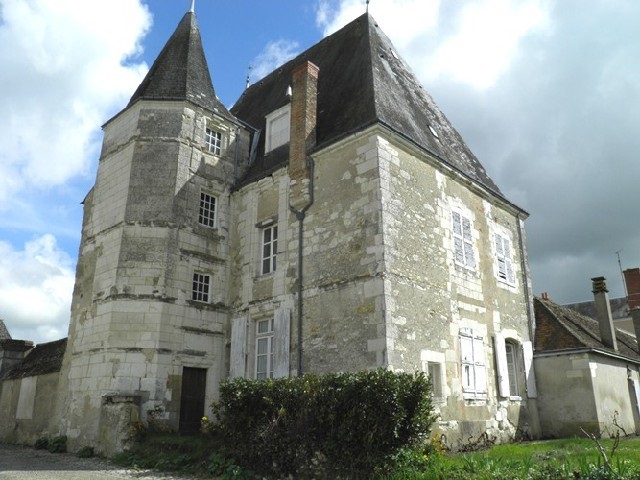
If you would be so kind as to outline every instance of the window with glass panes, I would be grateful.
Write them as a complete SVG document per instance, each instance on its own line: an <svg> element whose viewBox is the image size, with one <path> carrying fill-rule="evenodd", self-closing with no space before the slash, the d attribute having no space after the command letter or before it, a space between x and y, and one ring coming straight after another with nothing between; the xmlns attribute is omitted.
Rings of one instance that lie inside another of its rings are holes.
<svg viewBox="0 0 640 480"><path fill-rule="evenodd" d="M198 217L198 221L201 225L212 228L215 227L216 215L216 197L201 191L200 198L199 213Z"/></svg>
<svg viewBox="0 0 640 480"><path fill-rule="evenodd" d="M210 296L210 282L211 278L210 275L198 273L197 272L193 274L192 291L192 300L196 301L205 302L209 302Z"/></svg>
<svg viewBox="0 0 640 480"><path fill-rule="evenodd" d="M263 228L261 233L262 237L262 250L261 273L266 274L273 272L276 268L277 241L278 233L277 225L270 225L270 226Z"/></svg>
<svg viewBox="0 0 640 480"><path fill-rule="evenodd" d="M507 368L509 380L509 392L510 396L518 396L519 394L518 384L517 377L517 349L516 345L512 342L506 340L505 345L507 364Z"/></svg>
<svg viewBox="0 0 640 480"><path fill-rule="evenodd" d="M222 135L219 131L206 127L205 132L205 144L207 151L215 155L219 155L221 153L222 139Z"/></svg>
<svg viewBox="0 0 640 480"><path fill-rule="evenodd" d="M262 379L273 378L273 365L274 355L273 342L274 338L273 319L264 319L256 322L256 341L255 346L256 364L255 375L256 379Z"/></svg>

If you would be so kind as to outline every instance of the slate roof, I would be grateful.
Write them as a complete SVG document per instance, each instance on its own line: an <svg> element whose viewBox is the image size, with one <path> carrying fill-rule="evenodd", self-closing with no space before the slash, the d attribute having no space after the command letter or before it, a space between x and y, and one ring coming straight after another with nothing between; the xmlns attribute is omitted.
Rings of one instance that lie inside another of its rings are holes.
<svg viewBox="0 0 640 480"><path fill-rule="evenodd" d="M292 70L307 59L319 67L317 126L316 136L318 148L379 122L385 125L461 173L501 196L499 189L430 96L423 88L409 67L399 55L388 38L381 30L372 16L366 13L288 62L246 90L230 110L232 114L261 131L265 132L265 116L288 102L286 91L291 82ZM281 149L264 157L264 133L259 142L256 160L247 174L245 181L259 178L287 160L288 151ZM429 127L437 133L436 137Z"/></svg>
<svg viewBox="0 0 640 480"><path fill-rule="evenodd" d="M0 340L9 340L11 339L11 335L9 333L7 328L2 319L0 319Z"/></svg>
<svg viewBox="0 0 640 480"><path fill-rule="evenodd" d="M558 305L551 301L535 297L534 302L536 328L534 344L535 352L543 352L585 348L606 351L628 357L636 361L640 361L640 356L637 342L634 336L628 334L616 328L616 336L618 348L617 352L601 343L598 322L569 308Z"/></svg>
<svg viewBox="0 0 640 480"><path fill-rule="evenodd" d="M610 304L613 320L624 318L629 316L629 310L627 297L616 298L610 299ZM576 311L581 314L591 318L596 319L596 312L595 301L587 301L563 305L566 307Z"/></svg>
<svg viewBox="0 0 640 480"><path fill-rule="evenodd" d="M55 341L36 345L26 356L20 363L12 367L9 371L4 374L3 379L14 379L51 373L60 371L63 357L66 349L67 339L66 338Z"/></svg>
<svg viewBox="0 0 640 480"><path fill-rule="evenodd" d="M201 37L195 13L187 12L182 18L175 31L165 45L140 85L130 99L129 106L140 99L153 100L187 100L208 110L216 111L225 117L230 117L229 112L216 96L202 45Z"/></svg>

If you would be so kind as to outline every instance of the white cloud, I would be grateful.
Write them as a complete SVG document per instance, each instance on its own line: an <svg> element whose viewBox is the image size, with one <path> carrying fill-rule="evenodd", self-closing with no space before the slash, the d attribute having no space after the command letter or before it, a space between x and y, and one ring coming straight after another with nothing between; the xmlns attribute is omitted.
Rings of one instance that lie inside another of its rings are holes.
<svg viewBox="0 0 640 480"><path fill-rule="evenodd" d="M23 250L16 250L10 243L0 242L0 318L3 318L13 338L39 342L54 340L66 336L70 315L70 305L74 282L74 264L71 258L57 246L55 237L46 234L26 243Z"/></svg>
<svg viewBox="0 0 640 480"><path fill-rule="evenodd" d="M126 64L127 60L139 52L139 41L149 28L151 21L149 11L137 0L114 0L107 2L88 2L84 0L34 0L27 2L0 0L0 62L3 72L0 78L0 142L0 209L20 208L12 199L14 194L24 188L43 189L62 184L72 178L87 173L90 163L99 154L99 126L125 102L147 69L146 64Z"/></svg>
<svg viewBox="0 0 640 480"><path fill-rule="evenodd" d="M278 67L297 55L300 47L298 43L285 40L276 40L268 43L260 54L252 61L251 68L251 81L257 81L273 71Z"/></svg>

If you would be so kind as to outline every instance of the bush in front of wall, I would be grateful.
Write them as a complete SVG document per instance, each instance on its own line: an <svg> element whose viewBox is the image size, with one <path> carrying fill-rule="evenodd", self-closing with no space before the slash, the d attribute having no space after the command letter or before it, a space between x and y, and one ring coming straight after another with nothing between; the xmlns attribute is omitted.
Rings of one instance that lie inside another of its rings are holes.
<svg viewBox="0 0 640 480"><path fill-rule="evenodd" d="M219 401L214 406L223 435L228 439L227 448L229 455L243 467L259 473L279 476L323 475L367 478L388 456L401 448L417 444L427 438L434 419L431 398L431 385L424 374L397 373L380 369L374 371L317 375L261 381L234 379L221 385Z"/></svg>
<svg viewBox="0 0 640 480"><path fill-rule="evenodd" d="M65 453L67 450L67 438L64 434L60 436L57 436L49 440L47 450L52 453Z"/></svg>

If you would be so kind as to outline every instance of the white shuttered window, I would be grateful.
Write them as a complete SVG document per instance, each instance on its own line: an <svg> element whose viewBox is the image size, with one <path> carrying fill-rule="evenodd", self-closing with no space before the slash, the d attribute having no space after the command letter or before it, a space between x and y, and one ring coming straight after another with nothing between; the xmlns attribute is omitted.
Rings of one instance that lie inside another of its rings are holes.
<svg viewBox="0 0 640 480"><path fill-rule="evenodd" d="M454 247L454 259L457 264L475 271L476 267L476 263L473 248L473 241L471 227L471 220L457 211L452 211L452 224Z"/></svg>
<svg viewBox="0 0 640 480"><path fill-rule="evenodd" d="M515 276L511 256L511 243L508 238L496 233L494 236L495 247L496 251L496 272L498 279L510 285L515 285Z"/></svg>
<svg viewBox="0 0 640 480"><path fill-rule="evenodd" d="M471 399L474 398L485 399L487 392L486 367L483 338L475 333L472 329L466 328L462 328L459 333L461 353L461 365L462 379L463 397Z"/></svg>

